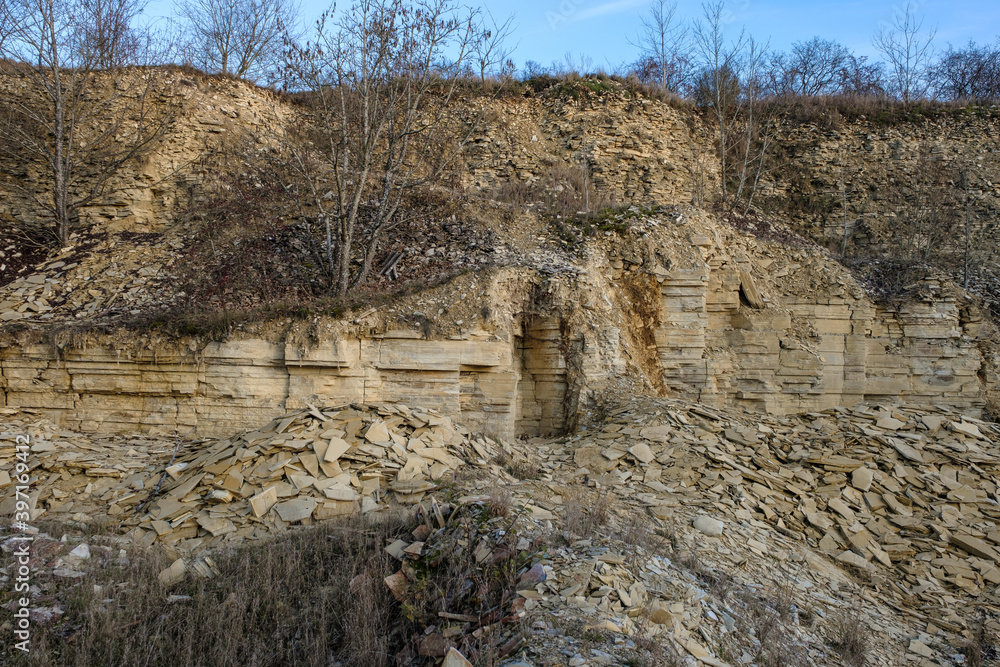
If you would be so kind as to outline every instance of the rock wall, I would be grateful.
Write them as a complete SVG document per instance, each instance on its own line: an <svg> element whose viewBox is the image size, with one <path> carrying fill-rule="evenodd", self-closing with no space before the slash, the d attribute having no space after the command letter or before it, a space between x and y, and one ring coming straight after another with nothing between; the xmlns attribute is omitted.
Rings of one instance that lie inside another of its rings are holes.
<svg viewBox="0 0 1000 667"><path fill-rule="evenodd" d="M849 242L863 255L869 245L893 242L921 252L928 243L960 244L964 239L964 219L968 197L973 244L1000 242L1000 183L996 176L1000 167L1000 116L994 107L951 110L889 122L865 118L832 127L786 119L780 125L773 155L775 167L764 180L761 196L769 210L786 213L795 226L812 237L839 247L844 235L843 197L846 193ZM920 229L922 220L932 229ZM977 256L988 248L976 247Z"/></svg>
<svg viewBox="0 0 1000 667"><path fill-rule="evenodd" d="M700 128L693 132L686 121L692 116L660 102L641 98L610 94L605 96L521 99L494 101L485 114L482 128L465 154L463 180L467 186L487 189L499 187L509 181L532 182L542 180L555 169L583 170L587 164L595 193L619 202L638 203L690 203L695 197L699 179L713 179L714 167L706 157Z"/></svg>
<svg viewBox="0 0 1000 667"><path fill-rule="evenodd" d="M166 68L156 71L148 90L144 88L149 114L164 113L163 136L136 160L129 162L110 177L101 190L106 194L80 210L81 223L96 225L107 231L158 232L173 222L173 214L193 202L197 203L204 195L198 186L212 167L206 160L246 135L273 141L276 119L285 119L293 112L272 93L244 82ZM0 220L5 224L36 220L51 222L51 216L38 204L52 199L45 165L26 163L20 155L0 155ZM11 98L22 94L18 79L0 75L0 93ZM125 105L126 122L134 122L135 107ZM81 182L77 195L86 194L86 182ZM84 171L88 165L78 165L77 170Z"/></svg>
<svg viewBox="0 0 1000 667"><path fill-rule="evenodd" d="M57 350L48 345L8 348L2 352L3 386L6 406L32 408L64 426L87 432L185 432L195 427L199 434L226 434L265 422L277 415L309 403L400 402L432 407L459 418L478 430L511 435L518 375L510 345L487 336L441 341L419 340L413 332L398 331L371 338L343 338L325 341L305 351L295 343L250 339L208 344L196 350L156 348L126 355L108 347Z"/></svg>
<svg viewBox="0 0 1000 667"><path fill-rule="evenodd" d="M184 341L117 350L110 339L81 344L10 344L0 350L0 386L6 406L37 409L55 422L87 432L170 431L223 434L254 426L307 403L399 402L435 408L476 430L501 435L552 433L600 418L602 406L641 393L684 397L717 406L734 406L776 414L810 411L867 402L947 405L980 414L996 381L996 361L980 349L988 330L972 302L932 279L918 287L918 298L890 306L874 304L841 268L814 250L777 249L718 225L695 211L692 219L647 219L627 237L593 244L577 266L545 276L523 269L506 269L530 294L499 293L496 281L482 294L498 311L493 323L436 341L415 330L331 327L332 333L301 344L296 336L254 337L206 344Z"/></svg>

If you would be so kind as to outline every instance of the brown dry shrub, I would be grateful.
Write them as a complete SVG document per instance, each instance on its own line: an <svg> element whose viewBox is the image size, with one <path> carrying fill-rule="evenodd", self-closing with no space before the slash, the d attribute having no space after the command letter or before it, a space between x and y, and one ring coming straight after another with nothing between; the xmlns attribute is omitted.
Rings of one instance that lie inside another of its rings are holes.
<svg viewBox="0 0 1000 667"><path fill-rule="evenodd" d="M832 624L833 635L829 641L841 656L845 664L849 667L862 667L866 664L870 641L870 630L861 618L859 613L856 611L846 612L835 617Z"/></svg>

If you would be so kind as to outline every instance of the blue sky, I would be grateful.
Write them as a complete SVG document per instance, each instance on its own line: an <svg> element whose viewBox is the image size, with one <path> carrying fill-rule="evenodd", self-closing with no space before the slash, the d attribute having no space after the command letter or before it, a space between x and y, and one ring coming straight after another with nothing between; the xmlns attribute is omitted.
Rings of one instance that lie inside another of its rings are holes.
<svg viewBox="0 0 1000 667"><path fill-rule="evenodd" d="M515 56L518 64L529 58L548 65L553 59L561 59L567 51L588 54L598 63L617 63L634 59L636 51L627 40L636 33L641 15L648 7L648 0L518 0L508 3L488 3L494 15L516 12L519 44ZM817 35L841 42L860 54L875 55L870 40L882 23L889 23L905 6L905 0L891 2L884 0L826 0L807 2L788 0L734 0L726 5L731 18L728 29L736 35L745 26L748 33L771 44L772 48L786 49L793 43ZM936 46L944 47L948 42L965 44L970 38L980 42L992 42L1000 33L1000 4L993 0L936 0L914 3L919 14L925 17L924 28L937 27ZM701 3L697 0L678 0L678 15L691 18L701 15Z"/></svg>
<svg viewBox="0 0 1000 667"><path fill-rule="evenodd" d="M649 0L514 0L510 2L479 2L464 0L486 8L499 20L513 12L517 28L513 41L517 43L514 59L519 68L529 59L547 66L571 53L578 61L581 54L590 57L594 67L613 68L621 63L634 61L638 51L628 43L639 28L640 17L646 10ZM809 2L789 0L733 0L726 5L729 15L728 30L736 35L744 26L748 33L763 41L769 41L772 48L785 50L794 42L808 39L815 35L841 42L860 55L877 55L871 45L871 38L881 25L893 21L894 13L903 11L907 0L824 0ZM924 19L924 28L937 27L936 47L943 48L950 42L958 46L972 39L981 43L994 41L1000 33L1000 3L995 0L916 0L913 4ZM327 0L301 0L304 20L309 28L322 11L331 5ZM701 14L701 0L677 0L679 17L694 18ZM153 15L169 11L171 0L153 0L149 9ZM349 5L350 0L340 0L339 6Z"/></svg>

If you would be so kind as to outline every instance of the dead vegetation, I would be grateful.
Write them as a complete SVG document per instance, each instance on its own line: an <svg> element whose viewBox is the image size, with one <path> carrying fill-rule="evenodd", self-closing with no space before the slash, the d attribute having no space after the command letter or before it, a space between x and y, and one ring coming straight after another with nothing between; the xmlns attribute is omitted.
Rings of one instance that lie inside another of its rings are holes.
<svg viewBox="0 0 1000 667"><path fill-rule="evenodd" d="M413 630L407 644L395 659L400 664L431 664L421 658L442 658L450 647L455 647L477 666L493 667L523 644L527 636L523 598L516 596L517 585L527 573L535 558L534 542L520 536L517 527L520 515L507 506L490 501L457 506L445 505L423 516L424 524L413 535L426 535L418 559L404 561L396 577L401 580L394 592L400 600L400 609Z"/></svg>
<svg viewBox="0 0 1000 667"><path fill-rule="evenodd" d="M579 488L574 488L566 494L564 501L564 526L568 534L579 539L586 539L594 537L598 529L604 526L608 522L612 507L612 500L610 495L604 490L589 492Z"/></svg>
<svg viewBox="0 0 1000 667"><path fill-rule="evenodd" d="M971 624L971 636L961 649L961 653L965 659L965 666L970 667L983 667L988 664L988 661L995 660L1000 656L997 649L997 638L995 634L991 634L987 628L987 620L985 612L981 612L975 622Z"/></svg>
<svg viewBox="0 0 1000 667"><path fill-rule="evenodd" d="M27 665L181 665L266 664L329 665L332 660L356 667L381 667L394 664L393 657L405 642L398 606L381 580L391 572L393 559L384 552L385 543L413 528L411 520L399 515L378 522L359 518L303 530L271 542L223 553L214 558L221 572L212 579L188 579L167 591L156 578L169 560L159 551L133 551L128 560L95 565L64 594L66 613L56 625L35 628L30 654L20 662ZM0 633L5 651L14 643L9 630Z"/></svg>
<svg viewBox="0 0 1000 667"><path fill-rule="evenodd" d="M870 630L862 618L858 609L846 611L834 618L832 622L832 635L830 639L830 644L841 656L846 667L864 667L867 663L868 655L870 648Z"/></svg>

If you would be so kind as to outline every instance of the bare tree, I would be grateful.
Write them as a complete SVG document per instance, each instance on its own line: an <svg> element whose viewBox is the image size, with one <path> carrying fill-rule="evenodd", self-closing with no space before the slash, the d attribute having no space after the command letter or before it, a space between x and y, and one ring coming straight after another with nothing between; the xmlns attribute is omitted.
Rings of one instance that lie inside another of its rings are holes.
<svg viewBox="0 0 1000 667"><path fill-rule="evenodd" d="M187 34L186 57L195 65L207 71L228 74L256 82L271 83L278 69L287 39L297 39L299 8L292 0L177 0L177 13L187 21Z"/></svg>
<svg viewBox="0 0 1000 667"><path fill-rule="evenodd" d="M931 77L936 95L945 99L986 101L1000 98L1000 44L993 46L980 46L971 41L964 49L956 49L950 46L940 59L931 69Z"/></svg>
<svg viewBox="0 0 1000 667"><path fill-rule="evenodd" d="M790 53L780 59L781 81L776 92L807 96L830 94L838 92L841 74L848 63L851 55L849 50L841 44L814 36L810 41L793 43Z"/></svg>
<svg viewBox="0 0 1000 667"><path fill-rule="evenodd" d="M153 102L160 75L154 68L120 67L111 75L100 70L124 61L124 56L140 39L119 19L137 14L142 5L133 0L106 0L98 10L90 0L7 0L0 5L0 24L4 29L0 55L5 59L0 74L0 151L9 163L37 171L39 184L7 172L6 184L20 195L25 209L20 225L40 228L65 245L73 228L80 223L80 209L104 203L116 189L112 178L125 166L140 159L162 135L169 121L169 108Z"/></svg>
<svg viewBox="0 0 1000 667"><path fill-rule="evenodd" d="M109 69L121 67L138 62L141 58L141 53L150 46L148 33L132 28L133 24L146 7L146 0L133 0L129 2L118 0L80 0L79 8L82 13L79 19L83 33L80 42L80 47L85 50L84 58L93 61L94 66L100 69Z"/></svg>
<svg viewBox="0 0 1000 667"><path fill-rule="evenodd" d="M461 151L477 124L477 118L462 117L451 103L458 88L458 77L472 64L479 38L475 13L465 13L451 0L430 0L419 4L408 0L359 0L342 14L327 13L320 19L314 41L294 50L289 68L296 85L310 92L309 122L300 125L305 137L289 137L287 142L302 183L303 198L319 228L324 258L334 291L341 296L368 279L378 248L388 235L407 224L411 212L404 202L418 189L436 181Z"/></svg>
<svg viewBox="0 0 1000 667"><path fill-rule="evenodd" d="M934 54L933 45L936 29L923 32L923 19L917 17L912 3L908 3L902 13L896 15L891 25L880 28L873 40L873 46L883 55L891 72L891 81L894 91L903 102L909 102L927 94L929 87L927 71Z"/></svg>
<svg viewBox="0 0 1000 667"><path fill-rule="evenodd" d="M760 45L752 37L747 39L744 52L739 60L740 67L741 89L733 119L734 137L737 141L735 154L739 159L734 163L736 188L734 195L734 205L745 201L744 214L748 213L752 207L764 172L767 154L775 139L774 132L776 110L763 104L766 93L766 73L767 45Z"/></svg>
<svg viewBox="0 0 1000 667"><path fill-rule="evenodd" d="M696 82L696 99L702 104L710 108L717 124L720 163L721 196L724 205L728 203L729 150L731 139L731 123L740 94L739 57L746 44L747 38L743 31L736 40L728 44L723 31L725 13L723 1L719 0L713 4L703 3L703 18L694 25L694 43L703 68Z"/></svg>
<svg viewBox="0 0 1000 667"><path fill-rule="evenodd" d="M488 75L493 74L502 78L507 78L513 76L515 67L510 57L516 47L508 42L516 27L513 14L509 15L503 22L499 24L487 8L480 18L479 38L473 44L473 61L478 70L481 81L485 81Z"/></svg>
<svg viewBox="0 0 1000 667"><path fill-rule="evenodd" d="M869 62L867 56L856 57L852 54L848 58L839 75L839 94L856 95L867 97L883 97L887 95L888 84L886 82L885 69L881 62Z"/></svg>
<svg viewBox="0 0 1000 667"><path fill-rule="evenodd" d="M676 93L685 85L691 74L691 64L689 56L688 29L676 16L677 6L675 0L653 0L649 6L647 13L641 20L641 27L637 36L628 43L640 50L641 57L637 67L642 79L654 82L664 90Z"/></svg>

